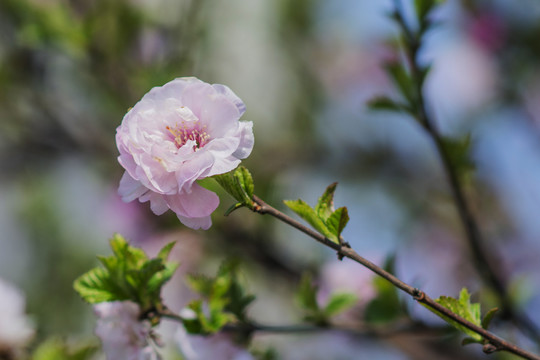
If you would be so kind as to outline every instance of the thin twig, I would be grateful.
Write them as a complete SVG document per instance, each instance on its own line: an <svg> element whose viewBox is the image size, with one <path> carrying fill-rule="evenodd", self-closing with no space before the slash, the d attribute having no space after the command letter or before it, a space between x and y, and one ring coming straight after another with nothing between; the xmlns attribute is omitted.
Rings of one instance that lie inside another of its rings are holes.
<svg viewBox="0 0 540 360"><path fill-rule="evenodd" d="M540 360L540 356L527 351L517 346L474 324L439 304L422 291L407 284L385 270L359 255L352 248L343 246L335 243L324 236L309 228L292 218L271 206L258 197L254 195L253 200L255 204L253 211L262 214L268 214L297 229L324 245L331 248L337 252L338 256L344 256L366 267L391 283L398 288L411 296L417 301L438 312L480 335L488 342L484 347L484 352L502 351L506 351L530 360Z"/></svg>
<svg viewBox="0 0 540 360"><path fill-rule="evenodd" d="M416 86L415 90L418 103L416 117L423 126L432 139L440 158L447 177L460 219L464 227L477 271L483 277L498 296L503 310L514 322L518 326L537 342L540 342L540 332L534 323L515 309L508 295L505 282L484 247L485 242L479 228L478 224L469 207L456 169L453 165L444 144L443 139L438 130L435 121L427 111L422 89L422 73L418 59L418 53L422 38L422 33L415 36L405 20L402 7L399 0L395 0L395 17L403 33L412 77Z"/></svg>

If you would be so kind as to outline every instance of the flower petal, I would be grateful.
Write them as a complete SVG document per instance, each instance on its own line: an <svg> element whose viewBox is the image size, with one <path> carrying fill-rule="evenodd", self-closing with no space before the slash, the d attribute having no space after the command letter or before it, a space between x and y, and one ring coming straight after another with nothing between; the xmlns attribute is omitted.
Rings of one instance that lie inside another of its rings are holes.
<svg viewBox="0 0 540 360"><path fill-rule="evenodd" d="M178 219L185 225L193 229L198 230L198 229L207 230L211 227L212 224L211 217L209 216L198 218L193 218L185 217L178 215L177 214Z"/></svg>
<svg viewBox="0 0 540 360"><path fill-rule="evenodd" d="M120 184L118 189L118 193L121 197L122 201L127 202L133 201L141 196L149 190L138 181L134 179L127 171L125 171L120 181Z"/></svg>
<svg viewBox="0 0 540 360"><path fill-rule="evenodd" d="M150 206L153 213L157 215L161 215L167 211L169 207L163 195L152 191L149 191L138 199L142 202L150 201Z"/></svg>
<svg viewBox="0 0 540 360"><path fill-rule="evenodd" d="M179 216L191 218L200 218L208 216L216 209L219 204L219 197L213 192L202 187L196 183L194 183L189 193L183 192L176 195L166 195L165 199L170 209L174 211Z"/></svg>
<svg viewBox="0 0 540 360"><path fill-rule="evenodd" d="M228 86L220 84L212 84L213 88L218 91L218 93L222 94L230 101L235 104L239 112L240 116L242 116L246 110L246 107L242 100L231 90Z"/></svg>
<svg viewBox="0 0 540 360"><path fill-rule="evenodd" d="M253 124L250 120L249 122L245 121L241 121L239 124L239 128L236 136L240 138L240 143L237 149L232 155L238 158L241 159L247 158L250 154L254 146Z"/></svg>

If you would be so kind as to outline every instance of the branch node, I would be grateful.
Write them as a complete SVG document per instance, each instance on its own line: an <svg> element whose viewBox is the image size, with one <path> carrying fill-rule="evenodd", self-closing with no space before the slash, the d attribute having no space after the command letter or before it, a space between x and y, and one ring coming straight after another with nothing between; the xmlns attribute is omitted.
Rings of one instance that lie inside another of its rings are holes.
<svg viewBox="0 0 540 360"><path fill-rule="evenodd" d="M493 343L487 343L483 345L482 349L485 354L490 354L498 351L502 349L501 348L497 346L492 344Z"/></svg>
<svg viewBox="0 0 540 360"><path fill-rule="evenodd" d="M413 291L413 295L412 293L413 298L417 301L423 301L425 297L425 293L419 289L418 288L414 288Z"/></svg>

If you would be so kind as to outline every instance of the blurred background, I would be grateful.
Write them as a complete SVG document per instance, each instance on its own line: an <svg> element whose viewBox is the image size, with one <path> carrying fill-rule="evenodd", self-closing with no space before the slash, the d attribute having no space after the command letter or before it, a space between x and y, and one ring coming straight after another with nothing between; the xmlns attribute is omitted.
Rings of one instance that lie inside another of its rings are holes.
<svg viewBox="0 0 540 360"><path fill-rule="evenodd" d="M249 314L265 324L290 324L302 321L292 295L302 272L311 271L323 291L343 289L357 293L365 307L377 294L369 271L359 266L337 262L335 254L288 227L241 209L226 218L221 214L233 203L224 193L210 231L193 231L182 226L171 212L157 218L145 203L122 203L115 192L123 170L116 161L115 130L127 110L151 88L182 76L195 76L207 82L226 84L247 104L244 120L253 121L256 147L245 163L255 177L256 194L282 210L281 200L301 198L313 205L329 183L339 181L335 205L348 207L351 220L343 235L356 251L379 264L394 255L397 276L432 295L456 296L464 285L487 310L495 298L479 279L434 145L422 128L405 115L370 111L365 103L375 96L397 94L383 69L384 62L396 57L397 28L388 17L393 2L353 0L240 1L184 0L0 0L0 277L18 287L26 295L26 307L37 332L33 345L55 334L71 339L91 338L94 324L91 307L83 303L72 289L73 280L96 264L95 254L109 254L108 240L116 231L153 254L170 239L179 241L173 256L183 264L165 294L173 310L179 310L192 295L183 282L181 272L213 273L223 259L233 255L242 259L247 287L258 297ZM434 64L424 91L442 134L455 137L471 134L471 156L476 167L467 180L467 195L487 241L484 245L506 277L513 301L540 328L540 48L540 3L532 0L449 0L432 15L440 24L430 32L421 54L424 62ZM406 331L387 336L352 336L336 332L289 336L259 334L252 347L263 350L273 348L278 359L472 359L484 357L479 346L459 347L459 336L447 331L443 337ZM384 324L394 327L396 319L429 325L437 330L443 324L407 297L404 312ZM536 345L506 323L495 323L494 331L533 350ZM163 338L174 337L174 326L165 324ZM171 359L181 358L174 348L167 350ZM513 357L499 353L492 358L509 359ZM386 315L374 314L376 323Z"/></svg>

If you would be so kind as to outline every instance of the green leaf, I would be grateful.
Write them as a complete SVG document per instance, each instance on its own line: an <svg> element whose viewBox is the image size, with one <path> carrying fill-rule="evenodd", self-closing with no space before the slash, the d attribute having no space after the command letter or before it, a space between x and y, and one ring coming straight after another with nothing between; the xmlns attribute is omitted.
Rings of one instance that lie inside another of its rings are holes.
<svg viewBox="0 0 540 360"><path fill-rule="evenodd" d="M356 295L348 293L339 293L337 294L333 294L323 310L326 316L330 317L336 315L353 306L358 302L358 298Z"/></svg>
<svg viewBox="0 0 540 360"><path fill-rule="evenodd" d="M176 241L173 241L169 243L162 248L157 255L157 258L161 260L163 261L161 262L166 262L172 250L176 244Z"/></svg>
<svg viewBox="0 0 540 360"><path fill-rule="evenodd" d="M407 101L409 105L414 108L418 103L415 84L414 81L404 66L399 63L395 62L386 65L386 71Z"/></svg>
<svg viewBox="0 0 540 360"><path fill-rule="evenodd" d="M377 293L376 297L369 302L364 311L364 319L369 322L376 324L381 324L391 322L406 314L405 309L400 300L396 287L383 278L381 277L374 277L372 282ZM383 268L390 273L394 273L395 256L389 256L386 260Z"/></svg>
<svg viewBox="0 0 540 360"><path fill-rule="evenodd" d="M223 174L216 175L213 177L223 188L226 191L232 196L241 204L251 209L253 208L254 183L251 175L247 168L241 166L233 171Z"/></svg>
<svg viewBox="0 0 540 360"><path fill-rule="evenodd" d="M53 337L46 340L38 346L32 355L32 360L84 360L91 359L98 349L97 344L87 343L76 344L75 346L69 346L61 339L57 337Z"/></svg>
<svg viewBox="0 0 540 360"><path fill-rule="evenodd" d="M469 337L466 337L462 340L461 345L463 346L475 343L483 343L483 342L473 338Z"/></svg>
<svg viewBox="0 0 540 360"><path fill-rule="evenodd" d="M123 291L112 284L111 285L109 273L103 268L94 268L77 279L74 284L75 289L84 300L91 304L103 302L127 299L127 296L122 292Z"/></svg>
<svg viewBox="0 0 540 360"><path fill-rule="evenodd" d="M346 207L341 207L332 213L328 219L326 223L329 230L333 234L339 239L340 235L347 224L349 219L348 211Z"/></svg>
<svg viewBox="0 0 540 360"><path fill-rule="evenodd" d="M96 267L80 277L74 283L74 288L84 300L92 304L107 301L130 300L139 304L143 312L161 306L160 292L162 287L172 276L178 265L170 262L165 262L175 243L170 243L165 246L154 259L148 259L147 255L141 249L130 246L122 236L116 235L109 241L114 255L108 257L97 256L104 267Z"/></svg>
<svg viewBox="0 0 540 360"><path fill-rule="evenodd" d="M478 303L471 304L470 299L470 295L467 289L463 288L460 293L459 300L451 297L442 296L435 300L438 303L458 315L464 318L474 324L481 327L481 323L480 304ZM483 340L482 336L440 313L433 311L436 313L447 322L473 339L479 342Z"/></svg>
<svg viewBox="0 0 540 360"><path fill-rule="evenodd" d="M315 211L318 217L325 221L331 215L334 210L334 195L337 185L337 181L328 186L322 196L318 200L317 204L315 208Z"/></svg>
<svg viewBox="0 0 540 360"><path fill-rule="evenodd" d="M312 278L308 273L303 273L300 283L299 288L296 294L296 297L302 309L306 310L309 312L319 312L320 309L316 299L316 295L318 288L316 285L313 285Z"/></svg>
<svg viewBox="0 0 540 360"><path fill-rule="evenodd" d="M253 180L251 174L248 169L243 166L239 166L234 173L234 175L238 180L242 188L246 193L250 201L253 197L254 193L254 185Z"/></svg>
<svg viewBox="0 0 540 360"><path fill-rule="evenodd" d="M207 312L203 314L202 309L203 300L199 299L189 307L198 314L197 319L188 319L187 325L192 333L212 333L217 331L231 321L245 321L246 317L245 313L248 306L255 298L253 295L246 293L243 287L238 280L237 274L239 266L237 261L231 260L224 262L220 267L216 276L212 277L201 275L191 275L187 277L188 283L192 289L204 297Z"/></svg>
<svg viewBox="0 0 540 360"><path fill-rule="evenodd" d="M397 111L395 112L404 111L409 111L406 105L397 102L385 96L380 96L374 98L368 102L368 107L373 110L390 111Z"/></svg>
<svg viewBox="0 0 540 360"><path fill-rule="evenodd" d="M500 308L493 308L489 310L484 316L481 323L482 327L483 328L487 330L494 316L499 309Z"/></svg>
<svg viewBox="0 0 540 360"><path fill-rule="evenodd" d="M293 211L299 216L306 221L315 229L323 235L335 243L339 243L338 237L333 233L329 230L325 223L317 214L314 209L302 200L298 199L299 200L284 200L285 205Z"/></svg>
<svg viewBox="0 0 540 360"><path fill-rule="evenodd" d="M424 19L433 7L435 5L435 1L433 0L415 0L414 2L416 13L417 18L420 20Z"/></svg>
<svg viewBox="0 0 540 360"><path fill-rule="evenodd" d="M471 137L469 133L468 135L460 139L455 139L448 137L442 137L441 141L443 149L451 165L455 170L458 176L462 177L466 176L476 168L470 156L471 142Z"/></svg>
<svg viewBox="0 0 540 360"><path fill-rule="evenodd" d="M231 214L234 211L245 206L241 203L237 203L232 205L225 211L224 215L227 216Z"/></svg>

